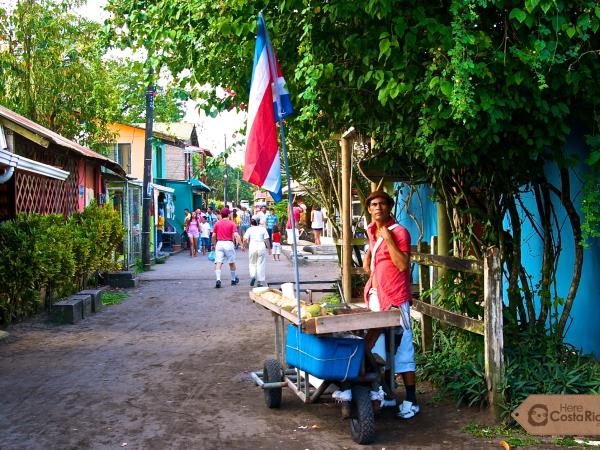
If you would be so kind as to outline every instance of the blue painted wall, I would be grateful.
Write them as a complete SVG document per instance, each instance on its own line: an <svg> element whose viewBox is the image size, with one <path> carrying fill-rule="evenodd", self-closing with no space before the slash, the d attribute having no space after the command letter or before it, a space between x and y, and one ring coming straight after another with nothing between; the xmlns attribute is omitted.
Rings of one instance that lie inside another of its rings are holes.
<svg viewBox="0 0 600 450"><path fill-rule="evenodd" d="M584 261L581 279L575 300L571 311L572 323L567 329L565 341L571 344L587 353L593 353L596 357L600 357L600 305L598 301L600 297L600 286L596 280L600 272L600 241L592 240L590 248L584 250ZM556 196L551 196L552 200L556 206L561 234L562 246L557 269L556 296L564 298L568 295L574 266L574 246L572 230L568 219ZM541 269L543 250L543 242L535 232L529 221L525 221L523 225L522 242L523 259L524 265L528 273L535 276L532 281L534 286L539 282L539 274ZM581 218L583 219L580 211L581 201L582 176L585 169L581 166L577 166L571 172L571 198ZM581 139L576 136L571 136L567 141L565 152L569 155L581 157L585 154L585 148ZM555 165L547 165L546 174L550 182L560 188L560 175ZM526 193L523 197L523 204L529 211L537 212L534 195ZM505 227L509 224L507 220Z"/></svg>
<svg viewBox="0 0 600 450"><path fill-rule="evenodd" d="M572 322L566 333L566 341L586 353L592 353L600 359L600 285L597 280L600 273L600 242L593 240L589 249L584 250L584 262L581 280L571 312ZM574 252L572 231L568 220L562 208L558 206L557 211L562 212L557 219L561 227L562 249L558 263L556 290L557 296L565 298L569 289L573 272ZM437 204L430 199L431 189L422 185L418 190L423 203L422 210L414 193L408 208L423 225L423 242L430 242L430 237L437 234ZM532 281L534 286L539 280L543 250L543 244L528 221L524 221L522 233L523 263L528 273L534 277ZM412 243L416 244L419 234L418 228L404 209L407 201L408 190L405 186L400 196L397 217L398 222L407 228L411 235ZM571 187L572 199L579 213L581 202L581 179L583 167L576 167L571 173ZM585 155L585 149L582 140L573 135L568 141L565 150L567 154L578 156ZM555 185L561 186L557 169L549 166L546 171L549 181ZM535 214L537 210L533 195L524 194L523 198L525 207ZM506 293L507 279L504 283L505 290L504 297L506 302L507 297ZM510 223L507 219L504 227L510 227ZM413 273L413 278L416 282L416 269ZM558 199L554 197L554 202L559 203Z"/></svg>

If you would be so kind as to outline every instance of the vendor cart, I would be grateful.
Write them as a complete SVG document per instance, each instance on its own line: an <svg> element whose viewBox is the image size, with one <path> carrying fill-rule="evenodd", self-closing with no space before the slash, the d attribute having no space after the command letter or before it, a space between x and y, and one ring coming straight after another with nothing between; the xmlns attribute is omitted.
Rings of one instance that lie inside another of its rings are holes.
<svg viewBox="0 0 600 450"><path fill-rule="evenodd" d="M388 354L393 355L395 335L394 329L400 326L400 314L396 311L373 312L357 306L346 306L342 314L326 315L299 320L298 316L264 298L264 292L282 295L280 291L271 289L259 293L250 291L250 298L254 303L271 311L275 325L275 357L265 361L262 371L251 372L252 377L258 386L263 389L267 408L279 408L282 397L282 388L288 387L305 403L313 403L330 393L332 383L342 389L352 389L352 402L341 401L342 417L349 420L350 432L354 441L360 444L370 444L375 436L374 414L380 403L371 400L371 392L382 386L388 395L394 397L394 376L393 357L386 358L390 375L389 380L383 380L384 367L376 361L362 338L366 330L384 328L389 329Z"/></svg>

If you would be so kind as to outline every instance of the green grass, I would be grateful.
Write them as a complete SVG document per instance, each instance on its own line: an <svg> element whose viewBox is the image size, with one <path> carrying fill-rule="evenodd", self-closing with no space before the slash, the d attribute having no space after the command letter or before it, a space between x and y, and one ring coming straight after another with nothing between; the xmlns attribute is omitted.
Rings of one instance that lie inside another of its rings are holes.
<svg viewBox="0 0 600 450"><path fill-rule="evenodd" d="M464 427L462 431L468 433L477 438L492 439L502 439L508 443L511 447L518 447L537 446L545 444L552 444L556 446L588 448L592 448L591 446L578 443L571 437L556 438L551 440L535 437L523 432L520 428L501 425L487 426L471 423Z"/></svg>
<svg viewBox="0 0 600 450"><path fill-rule="evenodd" d="M110 305L121 304L123 300L129 296L129 295L125 293L111 292L104 292L102 296L102 304L105 305Z"/></svg>
<svg viewBox="0 0 600 450"><path fill-rule="evenodd" d="M465 426L462 431L469 433L475 437L488 439L503 438L511 447L516 446L520 447L532 445L538 445L542 444L542 440L538 438L524 434L516 428L505 427L501 425L489 426L484 426L476 424L470 424Z"/></svg>

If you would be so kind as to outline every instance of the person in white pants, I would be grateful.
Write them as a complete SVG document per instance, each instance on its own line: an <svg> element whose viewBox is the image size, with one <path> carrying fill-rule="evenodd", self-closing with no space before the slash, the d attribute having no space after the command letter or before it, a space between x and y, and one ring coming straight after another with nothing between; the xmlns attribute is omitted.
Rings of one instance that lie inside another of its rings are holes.
<svg viewBox="0 0 600 450"><path fill-rule="evenodd" d="M256 282L258 287L264 286L266 278L266 253L271 254L271 251L268 232L266 228L262 226L258 226L257 220L253 218L251 221L251 225L243 236L244 246L248 245L249 253L249 261L250 285L253 286Z"/></svg>

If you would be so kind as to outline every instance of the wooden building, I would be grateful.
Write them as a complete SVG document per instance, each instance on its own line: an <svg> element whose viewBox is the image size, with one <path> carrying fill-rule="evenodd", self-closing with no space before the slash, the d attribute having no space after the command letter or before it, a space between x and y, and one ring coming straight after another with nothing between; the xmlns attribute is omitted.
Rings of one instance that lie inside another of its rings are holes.
<svg viewBox="0 0 600 450"><path fill-rule="evenodd" d="M0 105L0 124L2 131L0 165L0 175L5 174L0 183L0 220L12 219L19 212L56 213L68 216L77 211L82 211L93 199L102 205L106 200L106 192L102 174L104 168L119 177L125 177L125 172L120 165L86 147L64 137Z"/></svg>

